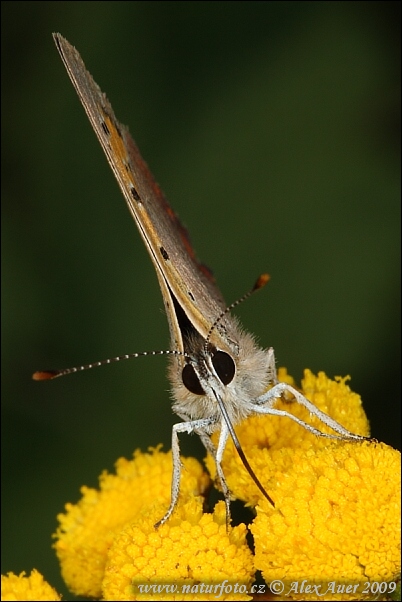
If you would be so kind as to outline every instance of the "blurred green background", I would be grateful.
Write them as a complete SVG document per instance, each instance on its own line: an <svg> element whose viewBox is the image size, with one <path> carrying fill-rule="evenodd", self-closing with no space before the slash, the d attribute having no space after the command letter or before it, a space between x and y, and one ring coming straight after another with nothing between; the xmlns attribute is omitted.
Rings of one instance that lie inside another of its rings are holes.
<svg viewBox="0 0 402 602"><path fill-rule="evenodd" d="M54 46L50 33L57 30L79 49L89 70L111 101L119 120L127 124L169 201L188 228L200 259L212 268L228 303L243 294L263 270L272 274L269 286L236 310L244 325L258 336L262 345L275 347L278 363L299 379L305 366L331 375L352 375L351 387L362 395L374 436L398 447L400 422L399 108L400 2L2 2L2 90L3 396L3 539L2 572L38 569L68 599L50 543L57 516L67 501L78 501L80 485L96 486L98 475L119 457L161 442L169 449L172 416L164 358L144 358L46 383L31 382L31 373L40 368L67 367L128 352L168 348L168 331L154 270L105 159ZM196 438L182 436L182 451L203 457L203 450Z"/></svg>

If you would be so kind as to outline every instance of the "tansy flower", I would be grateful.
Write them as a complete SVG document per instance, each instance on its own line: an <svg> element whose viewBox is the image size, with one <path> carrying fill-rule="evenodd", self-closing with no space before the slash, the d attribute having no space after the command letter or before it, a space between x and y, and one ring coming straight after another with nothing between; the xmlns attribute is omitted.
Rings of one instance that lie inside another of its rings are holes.
<svg viewBox="0 0 402 602"><path fill-rule="evenodd" d="M137 449L131 462L121 457L116 463L116 475L103 473L100 478L100 490L82 487L83 498L75 505L66 503L66 513L58 516L60 525L56 534L57 541L54 546L61 564L62 575L69 589L78 595L98 598L101 594L101 585L104 573L107 553L115 537L127 523L133 520L144 507L149 508L157 501L162 507L161 513L155 522L163 516L169 505L170 497L172 466L171 453L163 453L157 448L150 450L151 454L141 454ZM203 470L198 461L192 458L182 458L183 465L181 483L181 493L183 497L189 494L196 496L204 493L209 483L209 478Z"/></svg>
<svg viewBox="0 0 402 602"><path fill-rule="evenodd" d="M106 600L251 600L246 592L250 591L254 573L253 558L246 541L247 526L242 524L227 531L225 506L222 501L217 504L213 514L202 514L202 499L194 498L186 503L180 503L172 517L155 532L154 525L163 511L163 506L159 505L149 512L144 513L117 535L109 552L103 584L103 596Z"/></svg>
<svg viewBox="0 0 402 602"><path fill-rule="evenodd" d="M33 569L30 576L25 576L25 572L20 573L18 576L10 572L5 576L1 575L1 601L59 601L61 598L54 589L46 582L41 574L37 570Z"/></svg>
<svg viewBox="0 0 402 602"><path fill-rule="evenodd" d="M344 580L389 582L395 579L399 571L400 487L399 453L381 443L332 441L311 434L287 418L273 416L251 417L235 428L249 462L276 504L275 509L263 498L238 460L238 455L229 441L223 459L223 469L232 493L256 508L256 517L250 527L255 539L255 563L245 540L246 528L243 524L227 531L224 504L219 502L213 514L203 514L201 496L210 482L195 459L183 459L180 500L171 518L155 531L154 525L165 513L170 501L172 463L170 454L162 454L158 448L150 454L135 453L133 461L121 459L116 463L116 475L103 474L100 479L100 491L82 487L83 498L77 505L67 504L66 513L59 516L56 549L67 585L76 594L113 600L160 599L248 599L254 569L260 569L268 584L281 578L287 586L291 580L307 579L310 584ZM317 376L306 370L301 390L314 404L352 432L368 435L368 423L362 408L360 397L351 391L344 379L329 380L322 372ZM328 429L289 396L276 404L323 431ZM281 369L279 379L293 384L293 379ZM322 600L336 599L336 593L329 591ZM226 583L227 587L221 590L207 589ZM341 599L352 599L346 589L341 595ZM216 472L212 461L208 458L211 474ZM292 591L291 596L297 598L300 592Z"/></svg>
<svg viewBox="0 0 402 602"><path fill-rule="evenodd" d="M292 464L294 453L304 453L310 448L318 449L327 447L330 440L312 434L287 417L267 415L255 415L248 418L236 427L236 432L245 454L254 471L270 495L273 496L278 476L286 472ZM301 391L314 405L334 419L351 432L365 436L369 436L369 424L363 409L360 396L353 392L346 383L350 377L330 379L322 371L316 376L309 370L305 370ZM247 505L254 506L260 501L261 494L244 467L230 439L225 450L222 466L230 490L235 497L244 501ZM284 410L325 433L334 433L316 417L309 414L308 410L290 398L277 400L275 409ZM278 370L278 380L289 384L295 387L294 380L283 367ZM214 459L208 456L206 462L210 474L215 479L216 471ZM213 435L216 444L218 433ZM344 446L343 440L339 445Z"/></svg>
<svg viewBox="0 0 402 602"><path fill-rule="evenodd" d="M293 599L362 600L365 583L396 582L400 573L400 453L386 445L367 441L360 443L330 443L324 448L295 451L290 468L280 476L274 493L275 509L263 498L251 527L255 543L255 563L267 583L280 579L285 584L284 589ZM307 595L299 589L304 578L311 584L319 584L318 594ZM359 584L355 591L337 588Z"/></svg>

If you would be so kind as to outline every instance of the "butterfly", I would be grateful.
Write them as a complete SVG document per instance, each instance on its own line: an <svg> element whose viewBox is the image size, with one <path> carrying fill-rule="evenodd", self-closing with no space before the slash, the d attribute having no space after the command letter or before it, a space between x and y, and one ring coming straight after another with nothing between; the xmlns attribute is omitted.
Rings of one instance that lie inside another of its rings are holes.
<svg viewBox="0 0 402 602"><path fill-rule="evenodd" d="M245 331L229 312L237 303L227 307L210 271L197 260L185 229L168 203L149 170L127 128L116 119L111 105L86 68L77 50L59 34L53 34L54 40L68 74L100 143L153 263L162 294L170 331L171 344L169 375L173 397L173 410L183 421L174 425L172 431L172 448L173 468L170 505L166 513L155 526L163 524L172 514L179 498L181 466L178 434L185 432L198 434L206 449L214 459L226 506L227 524L230 522L230 493L222 467L222 459L227 441L230 436L252 478L268 500L274 503L257 478L244 455L233 426L250 415L263 414L287 417L317 436L345 440L361 440L365 438L351 432L317 408L291 385L277 381L274 349L261 349L256 343L253 336ZM337 434L325 434L287 411L274 408L278 399L288 394ZM33 376L38 380L51 378L104 363L98 363L61 371L38 372ZM261 288L269 278L263 274L257 281L253 290ZM219 430L219 439L216 447L211 440L211 433Z"/></svg>

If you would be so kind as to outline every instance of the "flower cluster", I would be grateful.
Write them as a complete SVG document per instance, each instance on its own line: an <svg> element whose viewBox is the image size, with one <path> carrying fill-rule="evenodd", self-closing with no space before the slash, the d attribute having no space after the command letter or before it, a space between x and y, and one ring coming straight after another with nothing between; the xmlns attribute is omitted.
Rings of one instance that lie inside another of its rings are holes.
<svg viewBox="0 0 402 602"><path fill-rule="evenodd" d="M91 597L99 597L102 592L102 583L106 565L110 561L109 550L115 539L126 525L131 523L144 512L149 515L156 501L163 509L168 506L170 499L170 484L172 468L171 454L163 453L157 448L144 455L136 450L132 461L121 458L116 462L116 475L102 473L99 490L92 489L85 487L81 488L82 498L76 505L66 504L66 513L58 515L59 525L56 535L55 548L61 564L62 575L69 588L76 594ZM209 484L209 478L197 460L189 458L183 460L183 473L181 487L183 499L192 498L203 494ZM165 512L162 508L160 518Z"/></svg>
<svg viewBox="0 0 402 602"><path fill-rule="evenodd" d="M222 464L232 494L253 510L251 523L227 528L224 503L219 501L212 512L205 509L211 479L193 458L182 459L183 464L179 503L170 519L156 530L154 525L165 513L170 501L171 455L156 447L145 454L136 451L132 460L118 459L115 474L101 474L99 489L82 488L82 499L76 504L67 504L65 513L59 515L55 547L66 584L76 595L109 600L198 600L219 599L211 589L200 595L198 584L237 583L238 590L222 591L219 600L253 600L252 584L258 569L268 585L278 579L287 584L305 579L320 585L333 581L349 583L394 582L400 575L400 454L387 445L373 441L333 441L315 436L287 418L260 415L249 418L235 428L250 464L275 503L275 508L263 497L244 468L232 444L228 441ZM359 397L351 391L345 378L329 379L322 372L316 376L306 369L300 390L316 406L352 432L367 436L370 428ZM284 396L276 405L325 432L326 428L304 408ZM364 599L360 590L350 593L328 595L325 599ZM313 594L292 592L292 599L323 599ZM215 479L215 462L209 457L205 460L211 475ZM279 379L295 386L292 379L282 368ZM146 588L146 584L160 584L160 590ZM175 587L174 591L163 589L168 583ZM255 542L250 548L251 533Z"/></svg>
<svg viewBox="0 0 402 602"><path fill-rule="evenodd" d="M44 579L42 575L37 570L33 569L30 576L26 576L24 571L18 575L11 572L5 576L1 575L1 601L15 601L19 600L24 601L60 601L61 597L57 593Z"/></svg>

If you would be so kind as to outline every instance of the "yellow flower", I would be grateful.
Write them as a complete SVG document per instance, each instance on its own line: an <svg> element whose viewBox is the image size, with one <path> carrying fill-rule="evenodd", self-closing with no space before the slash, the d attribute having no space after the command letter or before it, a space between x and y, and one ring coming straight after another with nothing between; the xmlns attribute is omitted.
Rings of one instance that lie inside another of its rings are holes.
<svg viewBox="0 0 402 602"><path fill-rule="evenodd" d="M164 454L157 449L151 449L151 454L142 454L137 449L131 462L121 457L116 463L116 475L103 473L100 478L100 491L83 486L81 490L83 497L76 505L66 503L66 513L58 516L60 525L55 536L57 540L55 546L61 565L62 575L69 589L77 595L92 597L99 597L101 593L101 585L104 573L107 553L115 537L128 522L133 520L144 507L151 507L156 501L161 504L161 513L159 519L165 514L170 502L170 491L172 468L171 452ZM209 478L203 470L198 461L192 458L182 458L183 466L181 484L181 492L182 496L203 494L209 483Z"/></svg>
<svg viewBox="0 0 402 602"><path fill-rule="evenodd" d="M329 586L331 581L342 586L377 582L385 584L396 580L400 569L400 454L385 445L372 442L332 441L313 435L289 419L270 415L249 418L236 428L247 458L276 504L274 509L262 496L243 467L232 444L228 442L223 461L223 469L231 491L251 506L256 506L256 517L250 527L255 539L255 554L247 546L245 524L226 530L225 503L218 503L213 514L203 513L201 496L209 486L209 479L195 459L183 459L180 501L170 519L155 531L154 525L165 514L170 502L172 463L170 454L162 454L158 447L149 454L134 453L134 460L118 459L115 476L105 473L100 477L100 490L82 488L83 497L77 505L66 505L66 513L59 516L56 547L66 585L76 594L110 600L192 600L214 599L248 600L255 568L260 569L266 582L272 584L275 579L283 580L286 593L292 582L306 579L309 585ZM329 380L323 372L315 376L306 369L301 391L319 408L354 433L368 435L369 429L359 396L351 391L344 378ZM329 430L289 396L285 395L276 405L325 432ZM318 599L364 599L360 591L343 590L340 595L336 588L317 595ZM313 599L315 594L293 590L289 592L294 599ZM279 379L293 385L293 379L283 370L279 370ZM207 461L213 476L216 468L210 457Z"/></svg>
<svg viewBox="0 0 402 602"><path fill-rule="evenodd" d="M250 590L254 573L252 554L246 542L246 526L242 524L226 531L226 516L224 502L218 503L213 514L202 514L202 499L194 498L187 502L179 504L171 518L155 532L154 526L164 509L161 505L139 517L117 536L109 552L103 587L103 598L107 600L251 600L246 592Z"/></svg>
<svg viewBox="0 0 402 602"><path fill-rule="evenodd" d="M46 582L41 574L34 568L29 577L25 576L25 572L20 573L18 576L10 572L5 576L1 575L1 600L6 601L59 601L61 598L54 589Z"/></svg>
<svg viewBox="0 0 402 602"><path fill-rule="evenodd" d="M366 441L361 443L327 443L326 447L293 453L292 466L282 475L274 494L276 505L274 509L264 498L257 508L257 515L251 527L255 542L255 563L267 583L280 579L293 599L321 599L330 600L363 599L362 592L366 583L383 583L396 581L400 570L400 453L384 444ZM327 590L331 582L362 586L349 594L331 595ZM306 578L309 584L320 584L319 595L300 593L291 584L301 583Z"/></svg>
<svg viewBox="0 0 402 602"><path fill-rule="evenodd" d="M317 449L328 447L329 440L315 435L304 429L289 418L269 415L256 415L248 418L236 427L236 432L249 463L269 494L274 498L278 479L292 466L294 453L303 453L312 448ZM330 379L322 371L316 376L309 370L305 370L301 391L313 404L353 433L369 436L369 424L363 409L360 396L353 392L346 383L350 377ZM243 465L234 447L233 442L229 440L226 447L222 465L229 488L234 497L243 500L247 505L255 506L261 498L261 494ZM278 399L274 408L287 411L325 433L334 433L316 417L310 415L306 408L290 399ZM293 379L283 367L278 370L278 380L295 386ZM213 479L216 475L215 461L209 455L205 462ZM345 442L338 442L342 448Z"/></svg>

